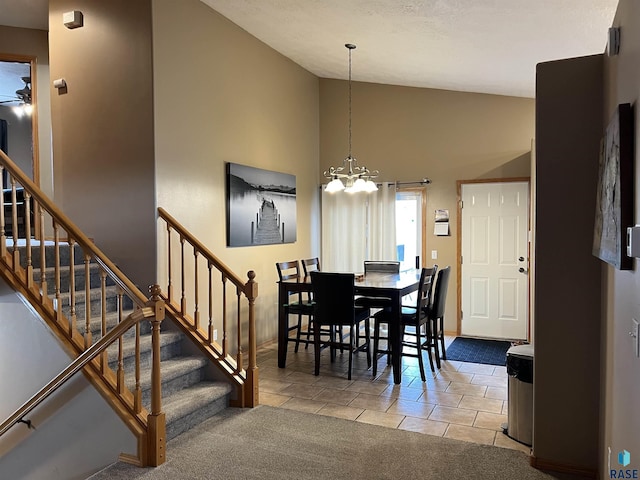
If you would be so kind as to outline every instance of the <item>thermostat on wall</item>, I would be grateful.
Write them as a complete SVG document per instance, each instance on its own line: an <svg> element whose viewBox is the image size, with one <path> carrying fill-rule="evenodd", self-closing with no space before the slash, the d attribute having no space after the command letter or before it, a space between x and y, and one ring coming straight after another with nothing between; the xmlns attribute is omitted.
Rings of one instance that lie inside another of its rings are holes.
<svg viewBox="0 0 640 480"><path fill-rule="evenodd" d="M627 256L640 258L640 225L635 225L635 226L627 228Z"/></svg>

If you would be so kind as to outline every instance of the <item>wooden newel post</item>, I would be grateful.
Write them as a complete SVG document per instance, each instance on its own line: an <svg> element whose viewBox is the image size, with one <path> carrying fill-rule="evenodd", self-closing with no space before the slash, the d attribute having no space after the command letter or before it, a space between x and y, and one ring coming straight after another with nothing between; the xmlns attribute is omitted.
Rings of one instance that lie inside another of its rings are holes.
<svg viewBox="0 0 640 480"><path fill-rule="evenodd" d="M247 273L249 281L245 284L245 291L249 304L249 364L247 372L247 380L249 391L246 392L247 407L255 407L259 405L259 371L257 365L257 346L255 316L255 300L258 295L258 285L255 281L256 273L252 270Z"/></svg>
<svg viewBox="0 0 640 480"><path fill-rule="evenodd" d="M160 286L156 284L150 287L151 296L146 306L153 308L155 312L154 317L150 320L152 328L152 351L151 396L151 411L148 416L148 466L157 466L163 464L166 459L165 442L166 444L166 426L165 415L162 411L161 398L160 344L160 325L165 316L165 304L160 295L161 291Z"/></svg>

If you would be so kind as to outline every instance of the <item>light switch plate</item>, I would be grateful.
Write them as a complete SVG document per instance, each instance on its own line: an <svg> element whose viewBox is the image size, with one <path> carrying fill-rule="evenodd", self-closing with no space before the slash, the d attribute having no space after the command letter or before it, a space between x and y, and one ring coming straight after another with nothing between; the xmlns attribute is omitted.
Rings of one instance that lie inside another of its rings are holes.
<svg viewBox="0 0 640 480"><path fill-rule="evenodd" d="M437 259L437 250L432 250L431 253L431 258L433 259Z"/></svg>
<svg viewBox="0 0 640 480"><path fill-rule="evenodd" d="M637 319L633 318L632 319L632 331L630 332L630 336L631 336L634 343L634 349L635 355L636 357L640 357L640 339L638 333L639 335L639 324Z"/></svg>

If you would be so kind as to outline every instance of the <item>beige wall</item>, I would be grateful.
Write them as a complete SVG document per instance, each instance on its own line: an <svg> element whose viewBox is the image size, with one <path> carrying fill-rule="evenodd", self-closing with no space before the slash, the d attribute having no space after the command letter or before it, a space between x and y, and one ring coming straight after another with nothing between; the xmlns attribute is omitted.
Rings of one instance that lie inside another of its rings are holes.
<svg viewBox="0 0 640 480"><path fill-rule="evenodd" d="M531 142L534 136L534 99L394 86L355 82L352 85L352 152L360 164L380 171L379 181L415 181L427 177L433 181L427 188L427 231L426 250L429 256L424 263L436 262L441 266L452 265L452 279L456 280L457 260L457 180L515 177L529 177ZM340 80L320 79L320 158L319 175L330 167L339 165L348 153L348 83ZM434 209L448 209L451 216L451 237L437 237L433 235ZM454 283L448 290L446 330L456 332L457 288ZM431 250L438 250L438 259L434 261L430 258Z"/></svg>
<svg viewBox="0 0 640 480"><path fill-rule="evenodd" d="M51 88L56 199L62 209L144 291L155 279L155 219L151 23L151 0L127 1L84 0L81 5L71 0L50 0L49 30L51 79L65 78L68 87L66 94ZM68 29L62 25L62 13L79 8L84 12L83 28Z"/></svg>
<svg viewBox="0 0 640 480"><path fill-rule="evenodd" d="M50 85L48 41L47 31L0 26L0 61L4 54L35 57L36 64L35 81L36 96L35 101L37 119L39 172L40 188L53 199L53 174L51 144L51 117L49 83Z"/></svg>
<svg viewBox="0 0 640 480"><path fill-rule="evenodd" d="M638 410L640 403L640 358L635 358L632 340L629 334L631 327L631 318L640 319L640 274L636 259L633 271L619 271L603 263L602 268L604 281L602 290L604 319L602 334L603 362L602 407L601 421L602 431L599 457L603 478L607 478L608 447L612 452L612 468L617 468L617 453L624 449L631 453L631 464L628 468L640 469L640 414ZM640 224L640 151L638 147L640 136L640 122L637 103L640 96L640 64L637 59L640 48L640 6L636 0L620 0L613 25L621 27L621 47L619 56L605 58L605 100L604 121L608 123L619 103L631 103L635 122L635 156L634 160L635 176L635 224Z"/></svg>
<svg viewBox="0 0 640 480"><path fill-rule="evenodd" d="M318 177L318 79L197 0L180 1L153 0L154 35L154 75L157 203L186 227L225 263L244 279L248 270L254 269L259 287L259 296L256 303L258 344L277 337L276 261L299 259L317 255ZM297 190L297 241L291 244L228 248L226 244L225 193L225 162L232 162L295 175ZM165 268L162 260L158 267L162 277Z"/></svg>
<svg viewBox="0 0 640 480"><path fill-rule="evenodd" d="M602 132L602 55L539 64L537 70L536 111L536 234L534 404L533 454L540 465L550 464L595 471L598 463L598 415L600 384L600 261L591 254L598 173L599 142Z"/></svg>

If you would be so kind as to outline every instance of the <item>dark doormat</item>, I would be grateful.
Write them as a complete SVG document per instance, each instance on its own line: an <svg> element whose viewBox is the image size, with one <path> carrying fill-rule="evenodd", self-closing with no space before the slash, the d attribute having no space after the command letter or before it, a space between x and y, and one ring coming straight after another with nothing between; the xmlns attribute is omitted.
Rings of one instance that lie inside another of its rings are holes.
<svg viewBox="0 0 640 480"><path fill-rule="evenodd" d="M502 366L506 365L506 352L511 346L511 342L507 341L488 340L472 338L456 337L446 350L446 354L447 360L455 360L459 361Z"/></svg>

